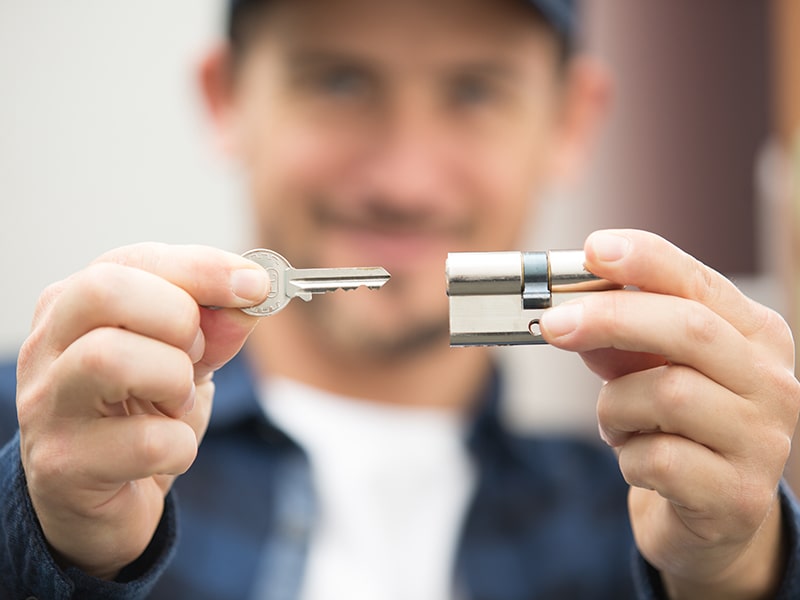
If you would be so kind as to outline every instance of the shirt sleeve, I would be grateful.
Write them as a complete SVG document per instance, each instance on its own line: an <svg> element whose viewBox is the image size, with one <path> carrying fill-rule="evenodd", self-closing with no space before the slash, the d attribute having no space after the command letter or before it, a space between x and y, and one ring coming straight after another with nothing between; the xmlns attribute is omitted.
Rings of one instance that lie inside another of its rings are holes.
<svg viewBox="0 0 800 600"><path fill-rule="evenodd" d="M31 503L19 454L19 435L17 434L0 452L0 598L33 598L59 600L85 599L136 600L146 598L155 583L168 565L177 543L177 518L174 502L171 495L167 497L163 516L151 543L139 559L124 569L114 582L96 579L75 568L61 570L51 555Z"/></svg>
<svg viewBox="0 0 800 600"><path fill-rule="evenodd" d="M774 596L775 600L792 600L800 597L800 505L786 482L782 480L779 490L783 519L783 529L786 542L787 553L784 577L777 594ZM643 600L659 600L667 598L659 573L642 557L638 550L634 549L633 566L633 577L638 599Z"/></svg>

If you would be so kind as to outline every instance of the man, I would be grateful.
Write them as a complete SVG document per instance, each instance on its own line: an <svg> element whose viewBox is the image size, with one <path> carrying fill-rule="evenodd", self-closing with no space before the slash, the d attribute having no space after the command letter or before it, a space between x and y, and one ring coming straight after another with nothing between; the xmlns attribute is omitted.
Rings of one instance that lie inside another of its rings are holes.
<svg viewBox="0 0 800 600"><path fill-rule="evenodd" d="M486 349L449 349L443 271L445 252L517 248L532 194L577 164L603 107L605 80L590 64L567 56L572 9L566 1L464 0L377 2L370 0L233 1L229 44L209 55L202 69L203 90L222 141L245 170L261 244L285 254L296 267L383 265L393 278L381 292L338 293L291 306L260 323L236 309L263 301L270 287L263 270L236 256L209 248L142 245L118 249L44 292L18 362L17 403L20 431L0 455L3 484L1 589L11 598L611 598L640 597L725 598L795 597L800 592L798 508L780 481L798 411L792 336L778 315L746 298L726 280L654 235L633 231L597 232L586 241L587 267L598 275L642 290L594 294L545 314L541 329L551 344L580 354L606 382L597 404L601 436L616 452L571 439L522 439L504 430L495 410L502 387Z"/></svg>

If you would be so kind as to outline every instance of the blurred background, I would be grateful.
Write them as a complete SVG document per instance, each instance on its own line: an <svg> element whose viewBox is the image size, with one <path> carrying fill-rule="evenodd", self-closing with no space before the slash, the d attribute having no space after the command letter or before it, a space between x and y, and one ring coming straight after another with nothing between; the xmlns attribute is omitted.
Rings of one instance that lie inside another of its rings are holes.
<svg viewBox="0 0 800 600"><path fill-rule="evenodd" d="M92 0L0 0L0 282L0 354L12 360L27 332L38 294L46 285L77 270L109 248L138 241L209 244L238 252L250 247L245 201L233 168L216 153L195 89L194 70L201 53L220 33L224 3L220 0ZM663 0L645 3L635 0L585 3L584 46L605 59L616 83L614 106L587 177L569 189L553 189L529 235L528 250L580 247L587 233L600 227L639 227L658 232L735 280L741 287L797 324L796 206L800 206L794 181L800 169L800 42L800 3L795 1ZM595 432L593 400L600 383L573 356L539 347L502 349L499 353L514 380L507 416L515 426Z"/></svg>

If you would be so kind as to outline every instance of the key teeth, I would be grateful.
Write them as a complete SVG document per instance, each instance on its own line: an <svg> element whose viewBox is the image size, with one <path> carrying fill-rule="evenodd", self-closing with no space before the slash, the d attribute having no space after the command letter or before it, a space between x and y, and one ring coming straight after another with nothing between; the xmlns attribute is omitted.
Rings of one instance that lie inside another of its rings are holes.
<svg viewBox="0 0 800 600"><path fill-rule="evenodd" d="M269 272L275 289L265 301L258 305L241 309L244 313L260 317L275 314L284 308L295 296L307 302L313 299L313 295L339 290L347 291L364 286L372 290L381 288L391 277L387 270L381 267L332 268L314 269L294 269L286 258L276 252L266 249L256 249L243 253L244 257L254 262Z"/></svg>
<svg viewBox="0 0 800 600"><path fill-rule="evenodd" d="M310 286L304 283L300 280L290 280L289 283L290 288L295 290L290 296L304 297L300 294L316 294L329 293L341 290L346 291L356 290L363 287L372 290L376 290L382 288L387 282L389 278L377 280L360 280L352 282L343 282L334 286L333 282L328 282L328 285L322 287L318 285Z"/></svg>
<svg viewBox="0 0 800 600"><path fill-rule="evenodd" d="M342 286L335 288L330 291L334 292L339 291L343 291L347 292L356 290L363 287L369 289L377 289L381 286L375 286L372 284L359 284L361 285Z"/></svg>

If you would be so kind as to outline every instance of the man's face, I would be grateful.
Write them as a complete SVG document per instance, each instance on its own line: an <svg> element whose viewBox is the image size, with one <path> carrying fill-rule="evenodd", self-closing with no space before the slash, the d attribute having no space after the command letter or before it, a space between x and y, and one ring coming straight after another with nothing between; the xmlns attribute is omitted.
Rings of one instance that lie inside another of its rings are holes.
<svg viewBox="0 0 800 600"><path fill-rule="evenodd" d="M561 83L557 41L526 5L512 0L282 0L274 0L236 67L231 104L231 130L238 158L243 162L254 201L258 242L285 255L295 267L384 266L393 278L380 292L341 292L316 297L312 303L293 303L287 310L303 311L303 320L336 351L388 358L426 343L447 344L447 304L444 269L447 252L515 249L538 187L548 175L549 155L559 123Z"/></svg>

